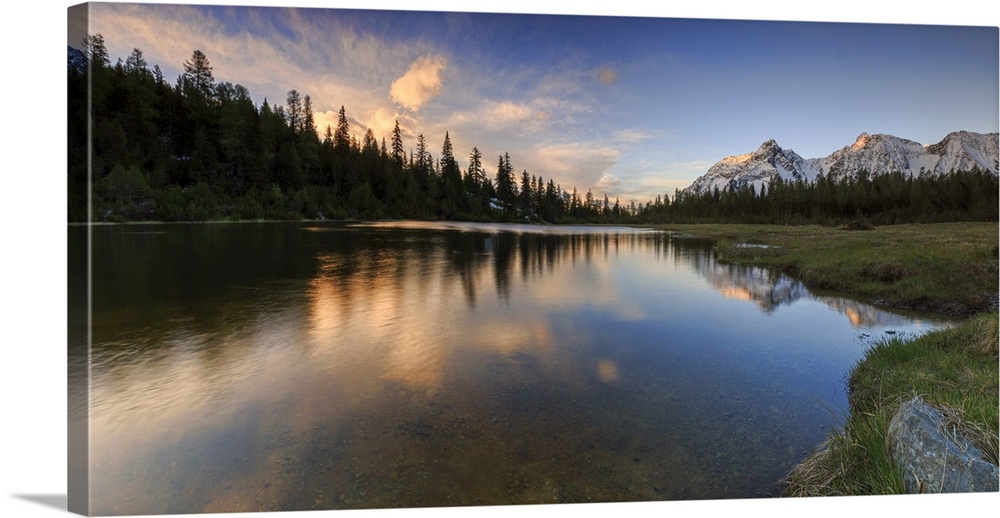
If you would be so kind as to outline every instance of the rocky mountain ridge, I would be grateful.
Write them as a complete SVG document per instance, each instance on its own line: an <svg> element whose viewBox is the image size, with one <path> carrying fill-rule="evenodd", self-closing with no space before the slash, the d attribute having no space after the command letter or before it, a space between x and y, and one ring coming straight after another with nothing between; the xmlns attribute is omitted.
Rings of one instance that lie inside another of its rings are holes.
<svg viewBox="0 0 1000 518"><path fill-rule="evenodd" d="M921 177L947 174L953 171L968 171L976 168L997 175L1000 168L998 161L998 133L983 134L967 131L956 131L949 134L938 143L927 145L886 134L874 134L862 133L854 142L822 158L804 159L792 150L780 147L774 139L767 140L755 152L723 158L685 190L692 193L710 192L715 189L744 188L753 185L758 192L777 176L787 181L801 180L811 182L821 174L830 179L839 180L857 178L861 172L877 175L899 172L912 177Z"/></svg>

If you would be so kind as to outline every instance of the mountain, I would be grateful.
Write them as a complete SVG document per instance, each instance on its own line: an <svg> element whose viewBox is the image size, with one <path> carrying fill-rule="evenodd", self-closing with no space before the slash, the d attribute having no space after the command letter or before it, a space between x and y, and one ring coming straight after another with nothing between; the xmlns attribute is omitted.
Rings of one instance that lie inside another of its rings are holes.
<svg viewBox="0 0 1000 518"><path fill-rule="evenodd" d="M755 152L724 158L710 168L706 174L696 180L687 190L698 193L711 191L718 187L721 191L728 187L736 189L753 185L758 192L776 176L786 180L803 180L812 181L818 174L807 161L793 151L782 148L772 139L765 142Z"/></svg>
<svg viewBox="0 0 1000 518"><path fill-rule="evenodd" d="M821 158L803 159L793 151L782 149L773 139L765 142L756 152L723 158L685 190L695 193L707 192L714 189L739 188L753 184L757 191L778 175L785 180L799 180L812 181L820 174L835 180L855 178L863 171L876 175L899 172L912 177L943 175L953 171L979 169L998 175L998 133L983 134L966 131L958 131L949 134L937 144L927 145L886 134L869 135L863 132L852 144Z"/></svg>
<svg viewBox="0 0 1000 518"><path fill-rule="evenodd" d="M76 72L81 73L86 69L88 60L86 54L80 50L70 46L67 46L68 58L68 69Z"/></svg>
<svg viewBox="0 0 1000 518"><path fill-rule="evenodd" d="M1000 172L1000 160L998 152L998 134L994 133L985 135L966 131L952 132L940 142L928 147L928 152L942 157L935 166L934 173L941 174L961 170L969 170L976 166L989 171L996 175Z"/></svg>

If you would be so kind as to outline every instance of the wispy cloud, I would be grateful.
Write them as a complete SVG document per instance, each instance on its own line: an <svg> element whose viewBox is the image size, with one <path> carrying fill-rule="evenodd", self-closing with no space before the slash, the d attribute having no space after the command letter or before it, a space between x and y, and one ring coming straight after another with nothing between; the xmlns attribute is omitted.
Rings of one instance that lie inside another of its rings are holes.
<svg viewBox="0 0 1000 518"><path fill-rule="evenodd" d="M615 182L609 183L608 196L619 197L624 204L634 199L639 203L644 203L654 198L658 195L666 195L672 197L676 189L683 189L691 185L691 178L702 176L712 164L708 162L693 161L680 163L644 164L640 165L637 171L622 174L615 178Z"/></svg>
<svg viewBox="0 0 1000 518"><path fill-rule="evenodd" d="M602 193L608 193L609 195L613 192L617 192L618 187L621 185L621 179L610 173L604 172L594 186L595 189Z"/></svg>
<svg viewBox="0 0 1000 518"><path fill-rule="evenodd" d="M566 189L571 189L575 187L584 191L596 185L606 171L615 165L621 156L619 150L611 147L597 145L587 142L540 145L531 151L530 156L540 169L549 175L557 177L557 181Z"/></svg>
<svg viewBox="0 0 1000 518"><path fill-rule="evenodd" d="M613 135L616 140L623 143L630 144L642 142L650 139L653 136L644 131L632 129L618 130Z"/></svg>

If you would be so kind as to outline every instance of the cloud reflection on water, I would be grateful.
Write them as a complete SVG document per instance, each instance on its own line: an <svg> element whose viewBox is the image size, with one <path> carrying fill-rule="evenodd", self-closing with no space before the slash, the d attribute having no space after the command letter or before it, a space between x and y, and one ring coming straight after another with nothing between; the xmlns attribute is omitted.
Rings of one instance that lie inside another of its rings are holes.
<svg viewBox="0 0 1000 518"><path fill-rule="evenodd" d="M854 327L890 324L900 317L845 299L813 296L796 281L759 269L715 263L711 243L647 231L516 226L510 234L492 225L383 223L317 232L315 225L281 234L277 250L255 229L254 257L264 262L256 278L243 276L245 250L221 256L222 231L210 231L205 254L235 266L191 273L203 290L191 301L195 287L164 285L164 293L128 310L135 316L115 327L114 315L133 302L101 301L93 360L93 451L97 510L118 513L217 511L349 507L365 494L308 494L310 501L290 500L306 487L366 487L357 474L378 473L385 486L399 491L444 450L455 455L454 477L501 450L506 455L497 466L522 466L523 457L549 471L571 466L566 460L549 464L545 450L584 448L593 466L650 477L660 472L618 454L626 443L647 454L661 432L639 440L616 428L624 415L630 424L681 430L679 416L703 404L705 385L732 391L739 375L756 381L759 362L780 364L779 373L789 374L794 356L816 354L808 348L767 350L764 346L724 348L734 335L719 328L694 336L700 322L673 320L712 310L727 295L772 315L801 301L813 299L845 315ZM126 286L165 268L110 249L130 269L105 268ZM135 248L154 257L167 257L176 240L167 235L148 238L164 250ZM717 350L739 355L726 374L719 372ZM608 433L616 448L589 449ZM751 387L735 395L751 400L766 389ZM700 386L699 394L676 395L687 382ZM610 428L585 429L579 421L604 421ZM389 491L381 497L401 506L403 496ZM495 480L507 480L511 467L503 467ZM377 454L386 463L374 469L369 464ZM665 414L662 423L643 404ZM797 380L787 392L806 391ZM454 442L467 434L479 442ZM647 486L634 494L649 498ZM685 489L675 495L702 495ZM710 364L711 374L696 370Z"/></svg>

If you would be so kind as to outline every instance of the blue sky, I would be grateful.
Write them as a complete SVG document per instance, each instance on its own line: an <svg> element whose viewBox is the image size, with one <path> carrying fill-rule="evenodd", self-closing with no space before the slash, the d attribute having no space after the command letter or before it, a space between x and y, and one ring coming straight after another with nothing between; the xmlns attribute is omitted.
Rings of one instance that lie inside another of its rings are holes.
<svg viewBox="0 0 1000 518"><path fill-rule="evenodd" d="M333 122L342 104L358 137L371 127L378 138L388 136L396 119L405 131L404 145L413 149L418 133L424 135L433 154L438 155L447 130L463 168L474 145L482 152L487 170L494 171L498 156L509 151L515 169L555 180L565 188L639 202L688 185L722 157L749 152L771 137L806 158L821 157L853 142L860 133L887 133L929 144L956 130L998 132L997 27L774 21L618 16L501 14L325 9L305 4L307 8L117 4L93 4L90 32L102 32L114 60L137 47L173 81L195 48L204 51L214 68L216 79L246 85L257 102L283 103L289 89L310 95L319 128Z"/></svg>

